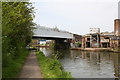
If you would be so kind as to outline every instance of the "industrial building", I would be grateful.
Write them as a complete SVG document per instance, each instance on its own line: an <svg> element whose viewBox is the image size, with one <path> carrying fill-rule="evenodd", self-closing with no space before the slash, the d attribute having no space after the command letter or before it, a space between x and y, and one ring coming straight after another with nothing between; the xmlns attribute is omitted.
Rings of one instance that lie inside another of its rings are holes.
<svg viewBox="0 0 120 80"><path fill-rule="evenodd" d="M101 48L99 47L103 48L107 48L112 47L112 48L116 47L120 47L120 19L116 19L115 21L114 19L114 32L102 32L101 34L100 29L101 28L90 28L90 33L83 36L82 39L82 47L85 48Z"/></svg>
<svg viewBox="0 0 120 80"><path fill-rule="evenodd" d="M82 35L74 34L73 35L73 39L70 40L69 43L70 41L70 46L73 48L81 47L82 45Z"/></svg>
<svg viewBox="0 0 120 80"><path fill-rule="evenodd" d="M111 47L120 47L120 19L116 19L114 22L114 35L111 39Z"/></svg>
<svg viewBox="0 0 120 80"><path fill-rule="evenodd" d="M90 28L90 34L84 35L82 39L82 47L87 48L96 48L100 47L100 28Z"/></svg>

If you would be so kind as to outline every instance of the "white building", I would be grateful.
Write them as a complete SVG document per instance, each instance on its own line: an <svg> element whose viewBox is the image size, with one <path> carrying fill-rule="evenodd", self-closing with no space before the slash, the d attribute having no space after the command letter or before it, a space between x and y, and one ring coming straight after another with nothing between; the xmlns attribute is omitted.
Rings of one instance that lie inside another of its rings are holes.
<svg viewBox="0 0 120 80"><path fill-rule="evenodd" d="M46 40L39 40L39 44L42 45L46 45Z"/></svg>
<svg viewBox="0 0 120 80"><path fill-rule="evenodd" d="M90 28L90 34L99 33L100 33L100 28Z"/></svg>

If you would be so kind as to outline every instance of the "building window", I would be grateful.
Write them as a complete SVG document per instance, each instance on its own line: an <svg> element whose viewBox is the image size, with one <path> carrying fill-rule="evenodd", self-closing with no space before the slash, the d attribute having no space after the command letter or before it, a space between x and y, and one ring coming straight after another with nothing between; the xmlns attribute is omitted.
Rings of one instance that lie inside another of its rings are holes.
<svg viewBox="0 0 120 80"><path fill-rule="evenodd" d="M90 41L90 38L87 38L87 41Z"/></svg>

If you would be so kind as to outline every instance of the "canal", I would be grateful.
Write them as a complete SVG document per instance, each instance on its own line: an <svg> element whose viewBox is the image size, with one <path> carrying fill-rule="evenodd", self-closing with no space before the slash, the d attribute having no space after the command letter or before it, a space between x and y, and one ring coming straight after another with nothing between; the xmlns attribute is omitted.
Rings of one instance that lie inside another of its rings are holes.
<svg viewBox="0 0 120 80"><path fill-rule="evenodd" d="M59 60L62 64L63 67L65 71L70 72L74 78L113 78L120 77L120 55L119 53L103 52L90 52L86 51L72 50L63 50L59 52L61 55L59 59ZM55 51L50 50L52 49L46 48L40 48L40 49L45 55L46 56L50 57Z"/></svg>

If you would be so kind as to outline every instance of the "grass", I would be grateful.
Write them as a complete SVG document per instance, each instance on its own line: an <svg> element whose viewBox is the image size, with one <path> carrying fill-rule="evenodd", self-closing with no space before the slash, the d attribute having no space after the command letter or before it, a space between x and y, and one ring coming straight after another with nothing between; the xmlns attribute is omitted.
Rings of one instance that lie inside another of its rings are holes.
<svg viewBox="0 0 120 80"><path fill-rule="evenodd" d="M25 61L28 54L29 54L29 50L28 52L27 50L22 53L24 54L21 54L18 58L14 60L10 60L9 62L9 66L3 67L2 70L2 78L17 78L20 71Z"/></svg>
<svg viewBox="0 0 120 80"><path fill-rule="evenodd" d="M71 74L61 69L61 67L62 67L60 62L56 59L54 59L46 57L45 56L43 53L44 52L39 51L37 53L36 51L37 58L40 65L41 71L43 75L44 78L72 78Z"/></svg>

